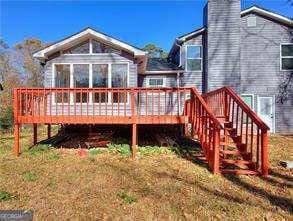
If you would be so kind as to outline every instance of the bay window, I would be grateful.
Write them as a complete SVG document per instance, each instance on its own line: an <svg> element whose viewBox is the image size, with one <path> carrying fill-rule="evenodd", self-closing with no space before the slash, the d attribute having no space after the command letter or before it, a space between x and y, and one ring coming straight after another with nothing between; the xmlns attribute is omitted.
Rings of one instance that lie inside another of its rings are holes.
<svg viewBox="0 0 293 221"><path fill-rule="evenodd" d="M293 43L290 43L286 44L282 44L281 47L281 70L290 71L292 71L293 69Z"/></svg>
<svg viewBox="0 0 293 221"><path fill-rule="evenodd" d="M201 71L202 69L202 47L198 45L187 45L186 48L186 70L189 71Z"/></svg>

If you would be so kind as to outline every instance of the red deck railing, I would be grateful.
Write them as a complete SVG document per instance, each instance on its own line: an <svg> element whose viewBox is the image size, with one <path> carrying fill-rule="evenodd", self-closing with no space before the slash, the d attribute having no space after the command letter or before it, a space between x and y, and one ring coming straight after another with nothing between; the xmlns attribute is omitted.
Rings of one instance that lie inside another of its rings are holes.
<svg viewBox="0 0 293 221"><path fill-rule="evenodd" d="M118 124L129 124L133 123L144 124L168 124L187 123L187 116L184 115L183 110L186 98L190 93L190 88L17 88L14 93L15 101L15 119L17 123L81 123Z"/></svg>
<svg viewBox="0 0 293 221"><path fill-rule="evenodd" d="M224 129L217 118L214 115L202 97L196 89L192 87L191 92L191 96L190 100L186 104L186 108L185 108L188 113L189 119L190 124L191 122L191 131L193 138L196 134L201 144L204 154L209 165L212 169L214 173L220 173L220 167L219 163L220 159L220 138L221 130Z"/></svg>
<svg viewBox="0 0 293 221"><path fill-rule="evenodd" d="M234 141L238 144L238 148L241 152L246 153L243 157L245 159L254 162L254 170L259 171L264 175L268 174L269 159L268 158L268 132L269 128L250 108L230 87L224 87L208 93L203 96L207 104L217 118L221 119L225 127L229 132Z"/></svg>

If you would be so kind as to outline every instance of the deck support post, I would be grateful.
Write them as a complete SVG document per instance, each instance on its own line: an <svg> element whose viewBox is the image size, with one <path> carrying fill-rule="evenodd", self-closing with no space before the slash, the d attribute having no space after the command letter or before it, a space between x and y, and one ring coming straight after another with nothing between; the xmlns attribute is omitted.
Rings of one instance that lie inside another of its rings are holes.
<svg viewBox="0 0 293 221"><path fill-rule="evenodd" d="M37 143L37 125L35 122L33 125L33 145L36 145Z"/></svg>
<svg viewBox="0 0 293 221"><path fill-rule="evenodd" d="M137 124L132 124L132 143L131 150L132 158L135 158L136 157L137 149Z"/></svg>
<svg viewBox="0 0 293 221"><path fill-rule="evenodd" d="M20 145L19 141L20 137L20 125L18 124L14 124L14 152L16 156L19 156L20 152Z"/></svg>
<svg viewBox="0 0 293 221"><path fill-rule="evenodd" d="M49 140L51 137L51 124L48 124L47 127L47 134Z"/></svg>
<svg viewBox="0 0 293 221"><path fill-rule="evenodd" d="M220 161L219 157L219 153L220 137L220 130L218 128L214 128L215 131L213 133L213 173L215 174L219 174L220 172L219 161Z"/></svg>
<svg viewBox="0 0 293 221"><path fill-rule="evenodd" d="M269 157L268 142L268 135L267 130L262 130L261 135L261 171L263 176L268 176L269 170L269 160L268 155Z"/></svg>

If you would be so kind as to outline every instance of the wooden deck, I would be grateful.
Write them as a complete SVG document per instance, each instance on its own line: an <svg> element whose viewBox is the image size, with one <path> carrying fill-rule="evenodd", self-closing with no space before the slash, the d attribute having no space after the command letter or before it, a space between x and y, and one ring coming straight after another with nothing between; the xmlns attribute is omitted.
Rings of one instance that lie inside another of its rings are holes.
<svg viewBox="0 0 293 221"><path fill-rule="evenodd" d="M95 89L83 88L20 88L15 90L15 104L17 108L15 115L15 119L16 123L35 123L56 124L60 123L77 124L173 124L184 124L188 122L187 116L184 112L185 101L190 94L190 88L159 88L154 89L146 88Z"/></svg>
<svg viewBox="0 0 293 221"><path fill-rule="evenodd" d="M37 124L48 124L48 137L50 137L51 124L121 124L132 125L132 156L136 157L137 145L137 125L150 124L182 124L185 129L185 135L200 142L208 165L214 173L259 174L268 175L268 128L231 88L224 87L202 96L195 88L18 88L14 90L14 130L15 140L14 151L16 155L20 154L19 138L20 136L20 124L32 124L34 129L33 144L37 143Z"/></svg>

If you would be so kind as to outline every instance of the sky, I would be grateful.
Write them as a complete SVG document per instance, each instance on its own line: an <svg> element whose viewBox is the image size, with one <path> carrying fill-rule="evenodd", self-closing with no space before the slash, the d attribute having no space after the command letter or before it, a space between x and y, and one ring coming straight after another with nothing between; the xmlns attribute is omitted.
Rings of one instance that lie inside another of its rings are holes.
<svg viewBox="0 0 293 221"><path fill-rule="evenodd" d="M0 0L0 36L8 45L12 46L26 38L32 37L38 38L47 43L51 43L73 34L87 27L91 27L102 32L136 46L141 47L148 43L153 43L163 48L164 50L169 51L175 38L181 35L192 31L202 26L203 10L206 0L180 1L110 1L103 2L99 1L29 1L6 1ZM293 0L242 0L242 8L246 8L255 4L289 17L293 17Z"/></svg>

